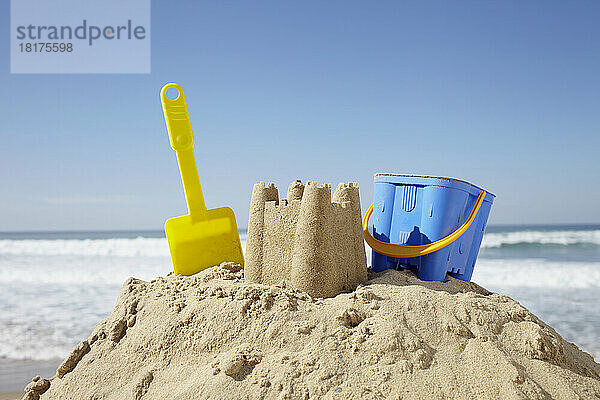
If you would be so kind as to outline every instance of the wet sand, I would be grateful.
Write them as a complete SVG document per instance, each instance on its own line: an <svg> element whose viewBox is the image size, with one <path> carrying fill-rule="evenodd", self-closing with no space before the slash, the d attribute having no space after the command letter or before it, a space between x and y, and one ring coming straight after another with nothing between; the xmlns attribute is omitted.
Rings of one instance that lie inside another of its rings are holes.
<svg viewBox="0 0 600 400"><path fill-rule="evenodd" d="M17 400L21 399L24 393L25 392L12 392L10 393L0 393L0 400Z"/></svg>
<svg viewBox="0 0 600 400"><path fill-rule="evenodd" d="M0 359L0 400L19 398L24 394L23 389L31 380L34 376L39 375L43 377L50 377L54 375L58 366L62 360L57 359L48 361L28 360ZM17 396L13 396L16 392Z"/></svg>

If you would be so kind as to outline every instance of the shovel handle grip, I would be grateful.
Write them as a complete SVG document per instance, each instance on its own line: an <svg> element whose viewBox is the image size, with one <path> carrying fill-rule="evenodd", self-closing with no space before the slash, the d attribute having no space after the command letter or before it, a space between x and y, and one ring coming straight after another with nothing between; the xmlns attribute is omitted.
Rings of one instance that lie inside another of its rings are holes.
<svg viewBox="0 0 600 400"><path fill-rule="evenodd" d="M161 90L160 96L170 141L171 147L175 150L177 158L184 189L188 210L192 220L200 219L207 211L201 187L196 164L193 150L194 138L184 93L182 87L175 83L168 83ZM171 100L167 95L167 90L171 88L176 89L178 96Z"/></svg>
<svg viewBox="0 0 600 400"><path fill-rule="evenodd" d="M194 141L192 129L184 93L180 85L173 83L167 83L161 90L160 96L170 141L171 147L177 151L189 148L193 148ZM172 88L177 91L177 97L173 99L167 98L167 91Z"/></svg>

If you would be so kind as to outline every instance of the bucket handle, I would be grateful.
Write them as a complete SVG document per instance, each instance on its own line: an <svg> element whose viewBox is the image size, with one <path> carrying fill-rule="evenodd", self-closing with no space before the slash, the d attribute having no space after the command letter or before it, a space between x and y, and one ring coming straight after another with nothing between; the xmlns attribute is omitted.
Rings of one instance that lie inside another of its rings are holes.
<svg viewBox="0 0 600 400"><path fill-rule="evenodd" d="M485 198L486 192L481 189L473 209L465 222L455 231L446 237L429 244L413 246L388 243L379 240L373 237L369 231L368 227L369 219L373 211L373 204L368 208L363 218L362 224L363 228L363 235L368 245L378 253L391 257L402 258L409 258L422 256L436 251L450 244L459 238L467 230L474 220Z"/></svg>

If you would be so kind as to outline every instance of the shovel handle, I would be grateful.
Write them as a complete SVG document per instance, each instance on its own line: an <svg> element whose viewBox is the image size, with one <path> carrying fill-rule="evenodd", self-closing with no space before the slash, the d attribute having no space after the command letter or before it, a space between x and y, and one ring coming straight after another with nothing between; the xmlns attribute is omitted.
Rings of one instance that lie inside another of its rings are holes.
<svg viewBox="0 0 600 400"><path fill-rule="evenodd" d="M194 155L193 148L194 140L193 133L183 90L177 83L168 83L161 90L160 96L170 141L171 147L175 150L182 180L189 213L193 220L200 217L207 212L201 187ZM178 96L171 100L167 95L167 90L171 88L176 89Z"/></svg>

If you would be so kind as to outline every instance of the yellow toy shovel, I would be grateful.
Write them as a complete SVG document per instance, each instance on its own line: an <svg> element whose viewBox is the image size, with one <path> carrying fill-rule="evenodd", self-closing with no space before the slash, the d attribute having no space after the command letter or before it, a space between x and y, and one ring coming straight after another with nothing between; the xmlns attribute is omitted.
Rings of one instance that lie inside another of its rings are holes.
<svg viewBox="0 0 600 400"><path fill-rule="evenodd" d="M227 261L238 263L243 266L244 260L234 213L230 208L226 207L211 210L207 210L204 200L197 170L193 150L194 139L184 94L183 90L178 84L170 83L162 88L160 96L171 145L176 154L183 183L189 214L168 219L165 224L165 230L169 245L175 274L191 275L211 266ZM166 92L172 87L179 93L175 99L169 99Z"/></svg>

